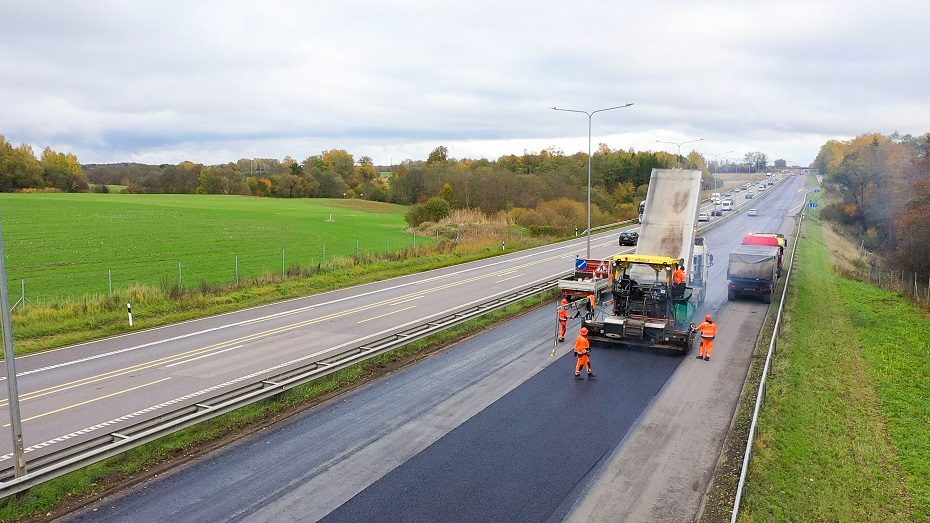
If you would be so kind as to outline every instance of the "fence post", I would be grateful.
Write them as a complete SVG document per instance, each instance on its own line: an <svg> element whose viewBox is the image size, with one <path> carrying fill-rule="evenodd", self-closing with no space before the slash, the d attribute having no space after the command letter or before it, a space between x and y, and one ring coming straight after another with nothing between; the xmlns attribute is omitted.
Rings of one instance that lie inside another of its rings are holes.
<svg viewBox="0 0 930 523"><path fill-rule="evenodd" d="M416 248L416 244L417 236L415 231L413 234L413 247Z"/></svg>
<svg viewBox="0 0 930 523"><path fill-rule="evenodd" d="M129 324L130 327L133 327L133 318L131 308L131 303L127 303L127 308Z"/></svg>
<svg viewBox="0 0 930 523"><path fill-rule="evenodd" d="M239 283L239 258L238 254L234 254L235 262L235 279L237 286Z"/></svg>
<svg viewBox="0 0 930 523"><path fill-rule="evenodd" d="M287 276L286 275L285 252L285 248L282 248L282 278Z"/></svg>
<svg viewBox="0 0 930 523"><path fill-rule="evenodd" d="M183 286L182 267L182 262L180 261L178 262L179 278L179 291L183 290Z"/></svg>
<svg viewBox="0 0 930 523"><path fill-rule="evenodd" d="M113 292L112 289L112 273L111 269L108 269L108 285L109 293L111 296Z"/></svg>
<svg viewBox="0 0 930 523"><path fill-rule="evenodd" d="M360 256L359 251L359 239L357 238L355 239L356 249L356 258L357 262Z"/></svg>

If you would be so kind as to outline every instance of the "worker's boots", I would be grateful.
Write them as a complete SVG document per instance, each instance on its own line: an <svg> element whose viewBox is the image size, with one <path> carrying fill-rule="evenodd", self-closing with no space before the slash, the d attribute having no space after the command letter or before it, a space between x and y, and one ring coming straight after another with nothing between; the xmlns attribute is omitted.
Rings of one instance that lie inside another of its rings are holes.
<svg viewBox="0 0 930 523"><path fill-rule="evenodd" d="M575 380L583 380L582 376L579 374L575 374L574 377Z"/></svg>
<svg viewBox="0 0 930 523"><path fill-rule="evenodd" d="M596 375L592 372L588 372L587 375L588 379L591 380L596 379Z"/></svg>

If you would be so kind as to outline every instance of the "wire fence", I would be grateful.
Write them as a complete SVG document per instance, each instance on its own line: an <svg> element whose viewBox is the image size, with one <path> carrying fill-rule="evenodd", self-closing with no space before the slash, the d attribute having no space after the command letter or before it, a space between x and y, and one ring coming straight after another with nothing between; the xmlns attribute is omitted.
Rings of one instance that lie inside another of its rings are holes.
<svg viewBox="0 0 930 523"><path fill-rule="evenodd" d="M401 260L428 254L435 249L463 249L468 250L494 248L506 251L531 241L522 229L499 230L492 227L479 225L450 234L446 231L426 234L419 232L388 236L374 240L370 238L347 238L337 241L321 241L285 246L249 247L240 252L212 252L209 248L177 256L135 255L105 260L79 260L59 266L10 266L8 284L14 314L29 308L66 299L84 299L94 296L112 295L139 287L155 287L174 293L210 289L226 285L243 285L257 280L282 279L307 276L346 266Z"/></svg>
<svg viewBox="0 0 930 523"><path fill-rule="evenodd" d="M318 271L340 261L348 260L354 264L407 257L413 252L445 242L455 243L457 238L448 239L437 235L425 237L419 233L402 236L387 236L379 240L356 238L288 246L244 247L241 252L213 252L208 249L171 256L147 255L143 253L104 260L78 260L58 266L12 266L9 270L9 286L13 312L59 298L109 295L138 286L151 286L182 291L206 287L241 283L271 276L286 278Z"/></svg>
<svg viewBox="0 0 930 523"><path fill-rule="evenodd" d="M867 262L859 265L852 269L844 269L840 271L845 276L872 284L901 295L919 304L930 307L930 274L902 270L886 263L879 257L865 249L860 243L858 250L861 257Z"/></svg>

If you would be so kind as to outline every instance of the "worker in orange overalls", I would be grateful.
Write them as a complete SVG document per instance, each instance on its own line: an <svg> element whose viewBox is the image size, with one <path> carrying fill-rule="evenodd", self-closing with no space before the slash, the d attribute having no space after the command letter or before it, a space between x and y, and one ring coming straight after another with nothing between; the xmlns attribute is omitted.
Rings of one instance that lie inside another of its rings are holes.
<svg viewBox="0 0 930 523"><path fill-rule="evenodd" d="M684 295L687 281L687 275L684 266L680 266L673 272L672 279L672 297L680 297Z"/></svg>
<svg viewBox="0 0 930 523"><path fill-rule="evenodd" d="M717 334L718 329L716 323L714 323L712 315L709 312L705 317L705 321L696 327L694 330L701 332L701 342L700 351L697 358L709 361L713 352L714 340Z"/></svg>
<svg viewBox="0 0 930 523"><path fill-rule="evenodd" d="M574 376L577 381L583 379L580 374L582 367L585 367L587 374L589 380L597 378L591 368L589 357L590 351L590 343L587 337L588 331L586 327L582 327L575 343L574 352L577 360L575 372Z"/></svg>
<svg viewBox="0 0 930 523"><path fill-rule="evenodd" d="M561 306L557 314L559 326L558 338L558 342L564 342L567 326L567 321L569 317L567 306L569 302L566 297L561 300Z"/></svg>

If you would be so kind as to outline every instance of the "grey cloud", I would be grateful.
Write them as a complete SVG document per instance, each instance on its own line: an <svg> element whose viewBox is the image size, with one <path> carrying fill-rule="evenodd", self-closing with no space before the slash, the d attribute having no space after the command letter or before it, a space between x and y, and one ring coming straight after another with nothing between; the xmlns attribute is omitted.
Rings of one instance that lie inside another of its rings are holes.
<svg viewBox="0 0 930 523"><path fill-rule="evenodd" d="M423 1L255 4L246 2L24 3L5 7L6 29L0 36L0 132L13 141L72 148L84 162L135 159L226 161L242 156L304 156L329 147L355 147L385 163L390 150L427 152L441 141L455 144L470 155L496 156L505 145L515 154L530 146L574 143L564 137L585 134L584 122L547 109L553 105L591 109L633 101L636 107L596 119L594 133L630 141L610 145L622 149L661 133L703 137L720 143L720 149L749 148L808 162L826 138L876 130L922 133L930 115L923 92L930 74L924 64L924 34L930 15L922 2L898 0L880 3L834 2L664 2L659 4L584 2L474 2L450 4Z"/></svg>

